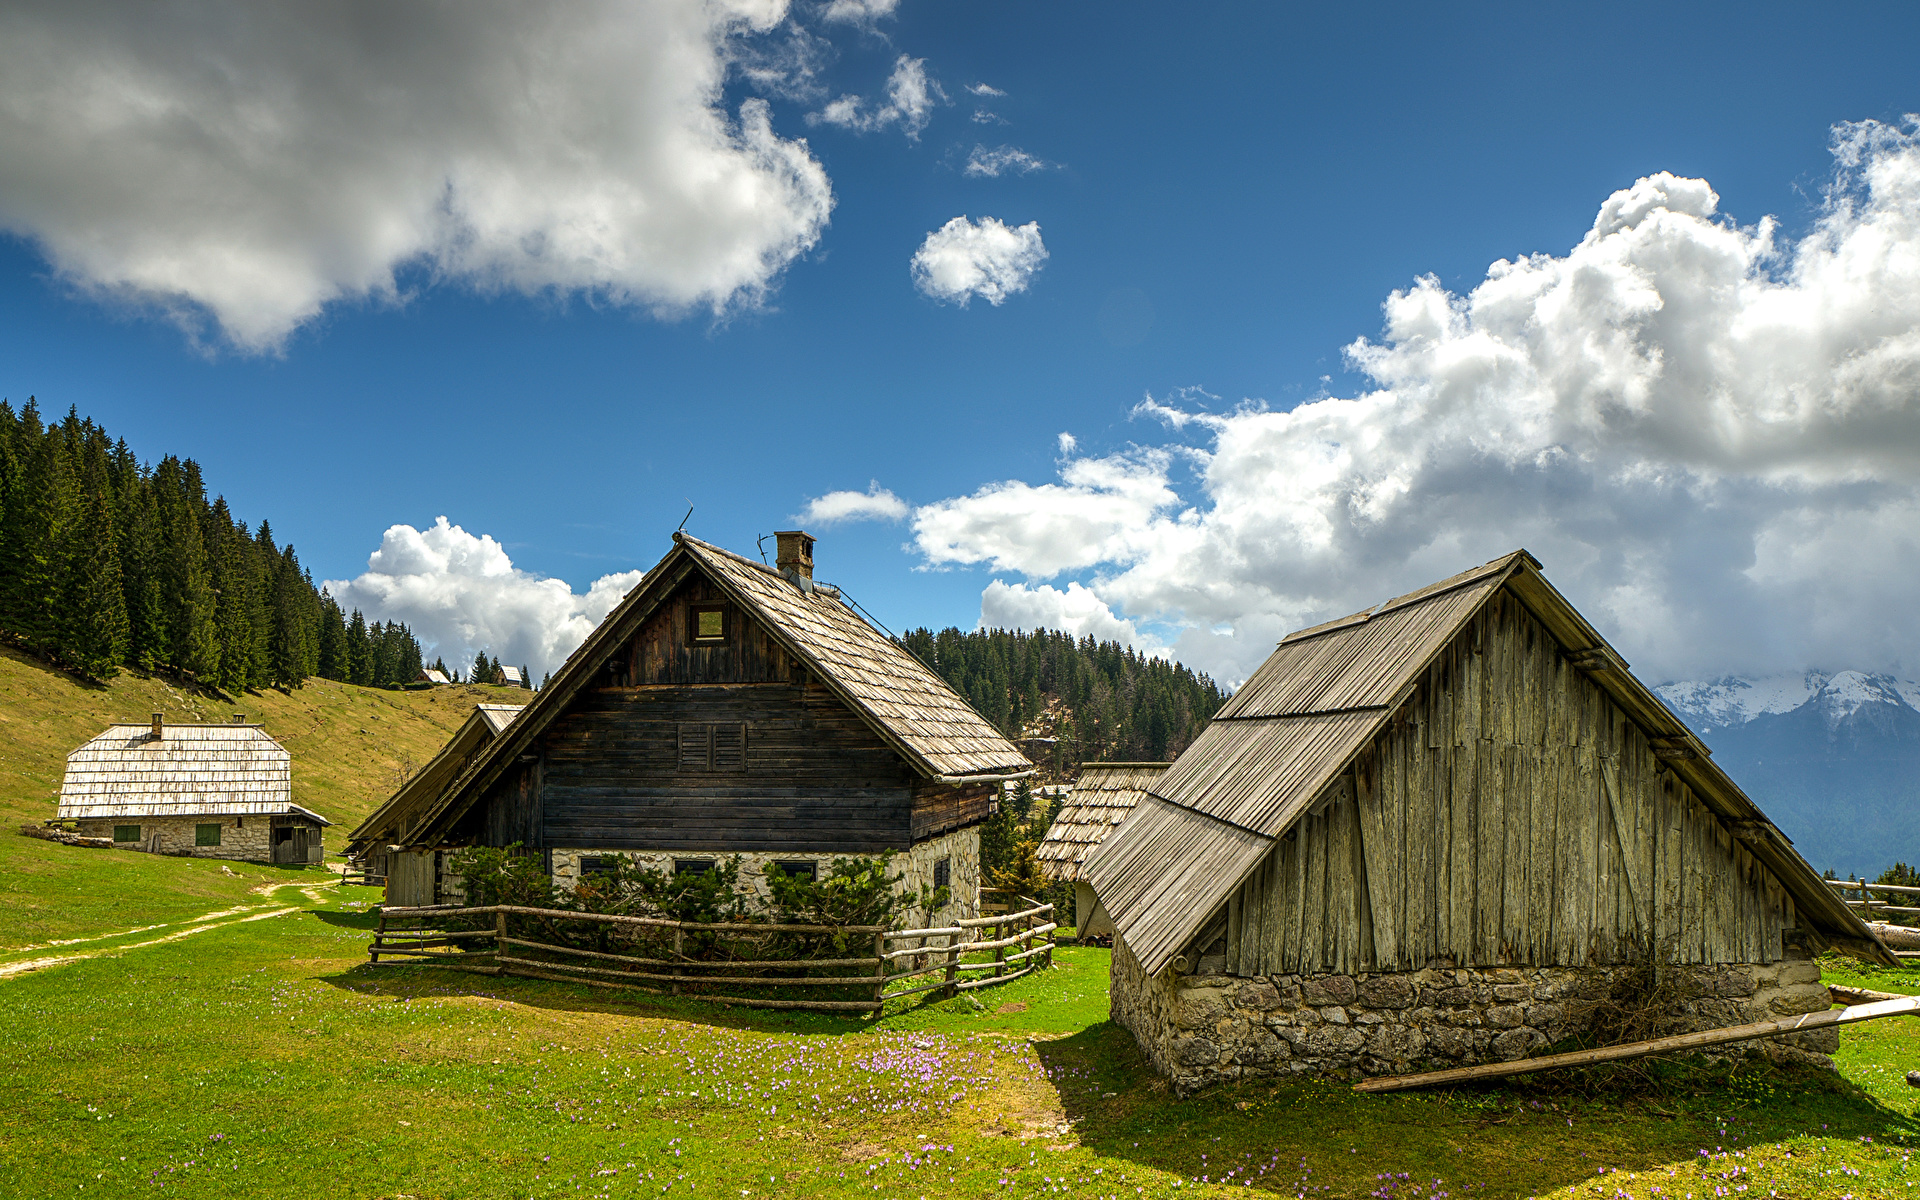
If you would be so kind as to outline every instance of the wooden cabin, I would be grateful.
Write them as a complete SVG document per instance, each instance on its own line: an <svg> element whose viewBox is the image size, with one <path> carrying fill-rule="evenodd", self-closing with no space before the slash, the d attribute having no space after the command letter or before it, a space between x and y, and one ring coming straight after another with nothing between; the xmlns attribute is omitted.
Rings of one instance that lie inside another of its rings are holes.
<svg viewBox="0 0 1920 1200"><path fill-rule="evenodd" d="M1074 925L1079 938L1111 938L1115 929L1081 868L1087 856L1120 826L1150 786L1168 768L1165 762L1111 762L1085 764L1035 854L1049 878L1074 884Z"/></svg>
<svg viewBox="0 0 1920 1200"><path fill-rule="evenodd" d="M945 888L951 903L925 917L974 915L978 906L978 824L991 813L1004 781L1033 773L1028 760L933 672L868 622L836 589L813 580L813 537L791 530L777 534L778 565L756 562L679 533L672 548L505 728L468 752L448 747L460 768L445 782L422 773L352 836L355 844L387 844L422 857L472 845L521 846L542 856L557 884L568 887L618 854L667 871L706 871L721 857L741 856L743 881L762 880L765 866L820 873L838 856L894 853L906 889ZM441 869L432 899L445 897L451 881Z"/></svg>
<svg viewBox="0 0 1920 1200"><path fill-rule="evenodd" d="M55 821L74 823L81 836L111 838L115 847L162 854L288 864L323 862L326 818L291 802L290 754L257 724L246 723L243 713L227 724L167 724L163 713L154 713L149 724L115 724L69 754Z"/></svg>
<svg viewBox="0 0 1920 1200"><path fill-rule="evenodd" d="M502 677L501 682L502 686L525 689L530 689L531 685L523 676L519 667L503 665L500 669Z"/></svg>
<svg viewBox="0 0 1920 1200"><path fill-rule="evenodd" d="M1642 996L1658 980L1674 1032L1827 1008L1813 955L1830 947L1889 965L1895 958L1602 638L1521 551L1368 610L1288 636L1082 866L1116 928L1112 1011L1182 1091L1231 1077L1303 1070L1372 1074L1522 1056L1585 1028L1600 998ZM1830 1030L1768 1052L1832 1050Z"/></svg>
<svg viewBox="0 0 1920 1200"><path fill-rule="evenodd" d="M446 872L445 855L433 849L406 850L409 834L418 826L430 805L476 756L523 710L517 705L480 704L438 753L348 836L346 853L363 877L385 878L386 903L396 906L430 905L438 902Z"/></svg>

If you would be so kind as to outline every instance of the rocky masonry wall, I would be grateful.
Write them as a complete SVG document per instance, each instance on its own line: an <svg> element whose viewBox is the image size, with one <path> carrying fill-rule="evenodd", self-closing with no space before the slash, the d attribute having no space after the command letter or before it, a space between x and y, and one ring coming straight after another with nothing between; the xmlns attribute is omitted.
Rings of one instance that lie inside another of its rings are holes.
<svg viewBox="0 0 1920 1200"><path fill-rule="evenodd" d="M115 844L117 848L146 851L154 850L153 839L159 837L158 853L240 861L270 862L272 858L271 817L260 816L249 818L222 817L185 817L83 820L77 823L81 836L112 838L115 825L137 824L141 831L140 841ZM221 844L217 846L196 846L196 826L213 823L221 824Z"/></svg>
<svg viewBox="0 0 1920 1200"><path fill-rule="evenodd" d="M923 921L934 924L978 915L979 875L979 836L977 827L949 832L891 857L888 871L902 876L900 891L916 895L924 888L932 891L935 867L942 858L949 860L949 904L932 912L916 909L905 915L897 928L914 927ZM582 849L554 849L552 856L554 886L571 890L581 881L581 859L588 857L624 857L647 867L671 873L675 859L733 857L729 855L680 852L602 851ZM742 853L739 880L763 906L772 899L765 877L765 866L776 861L813 861L823 875L837 856L827 853Z"/></svg>
<svg viewBox="0 0 1920 1200"><path fill-rule="evenodd" d="M1518 1058L1579 1031L1592 1001L1605 998L1627 969L1550 967L1461 969L1441 960L1416 973L1287 975L1243 979L1223 974L1147 977L1125 945L1117 940L1112 958L1111 1005L1114 1019L1131 1030L1152 1063L1183 1094L1234 1078L1304 1073L1379 1075ZM1680 1033L1825 1010L1831 1004L1816 964L1791 948L1789 960L1771 963L1662 967L1662 979L1679 983ZM1828 1028L1728 1048L1827 1061L1823 1056L1838 1048L1838 1031Z"/></svg>

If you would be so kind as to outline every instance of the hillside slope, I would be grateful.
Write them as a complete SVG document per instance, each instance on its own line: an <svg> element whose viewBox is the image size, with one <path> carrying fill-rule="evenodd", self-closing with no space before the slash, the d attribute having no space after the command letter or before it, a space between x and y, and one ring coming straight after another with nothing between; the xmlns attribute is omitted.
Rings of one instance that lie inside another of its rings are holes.
<svg viewBox="0 0 1920 1200"><path fill-rule="evenodd" d="M0 928L0 947L34 944L181 918L250 900L248 890L288 869L152 856L124 851L83 850L16 835L19 826L53 817L67 753L114 721L144 721L157 710L176 722L222 721L239 710L264 726L292 754L293 800L335 822L327 837L329 850L414 769L426 761L479 702L512 703L528 699L526 691L465 685L418 691L390 691L314 679L290 695L268 690L225 703L160 679L123 674L104 685L92 685L0 646L0 909L10 916Z"/></svg>

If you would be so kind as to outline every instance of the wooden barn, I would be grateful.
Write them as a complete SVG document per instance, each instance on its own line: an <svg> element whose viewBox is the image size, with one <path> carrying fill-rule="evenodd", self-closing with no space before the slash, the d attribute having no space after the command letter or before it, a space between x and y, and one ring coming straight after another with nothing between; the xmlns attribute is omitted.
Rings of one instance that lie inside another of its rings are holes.
<svg viewBox="0 0 1920 1200"><path fill-rule="evenodd" d="M388 903L397 906L436 904L446 866L443 855L432 849L406 851L409 834L417 827L431 805L477 755L523 710L517 705L479 704L446 745L349 835L345 852L365 876L385 877Z"/></svg>
<svg viewBox="0 0 1920 1200"><path fill-rule="evenodd" d="M791 872L821 872L835 856L897 851L906 889L946 888L952 903L929 916L974 916L978 906L978 824L991 813L1004 781L1032 775L1031 763L934 673L866 620L833 587L813 581L813 537L792 530L777 534L777 566L752 561L684 534L510 724L465 758L456 776L443 784L416 776L413 797L355 831L355 842L392 844L418 855L472 845L521 845L542 855L557 883L567 887L615 854L671 871L705 871L720 857L741 855L744 880L759 880L771 862Z"/></svg>
<svg viewBox="0 0 1920 1200"><path fill-rule="evenodd" d="M1085 764L1035 854L1049 878L1074 884L1074 924L1079 938L1110 938L1115 928L1081 870L1086 857L1119 826L1169 764L1162 762L1110 762Z"/></svg>
<svg viewBox="0 0 1920 1200"><path fill-rule="evenodd" d="M149 724L116 724L70 753L55 820L74 823L82 836L111 838L117 847L173 855L294 864L324 861L324 818L291 802L290 754L260 727L239 714L228 724L167 724L162 713L154 713Z"/></svg>
<svg viewBox="0 0 1920 1200"><path fill-rule="evenodd" d="M1659 700L1521 551L1366 611L1288 636L1082 867L1116 926L1112 1011L1182 1091L1236 1076L1304 1070L1375 1074L1525 1055L1590 1023L1600 1001L1655 998L1674 1032L1827 1009L1813 956L1828 946L1889 965L1896 960ZM1799 1051L1832 1050L1832 1029L1796 1036Z"/></svg>

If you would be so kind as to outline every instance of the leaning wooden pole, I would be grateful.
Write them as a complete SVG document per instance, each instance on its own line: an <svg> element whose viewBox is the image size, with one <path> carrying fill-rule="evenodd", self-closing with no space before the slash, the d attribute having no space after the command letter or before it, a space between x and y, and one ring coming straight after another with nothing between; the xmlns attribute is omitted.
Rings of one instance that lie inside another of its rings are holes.
<svg viewBox="0 0 1920 1200"><path fill-rule="evenodd" d="M1920 1015L1920 995L1873 1002L1792 1017L1666 1037L1640 1042L1501 1063L1494 1063L1408 1075L1367 1078L1353 1085L1356 1092L1383 1092L1473 1081L1552 1069L1631 1059L1672 1051L1679 1051L1903 1015Z"/></svg>

